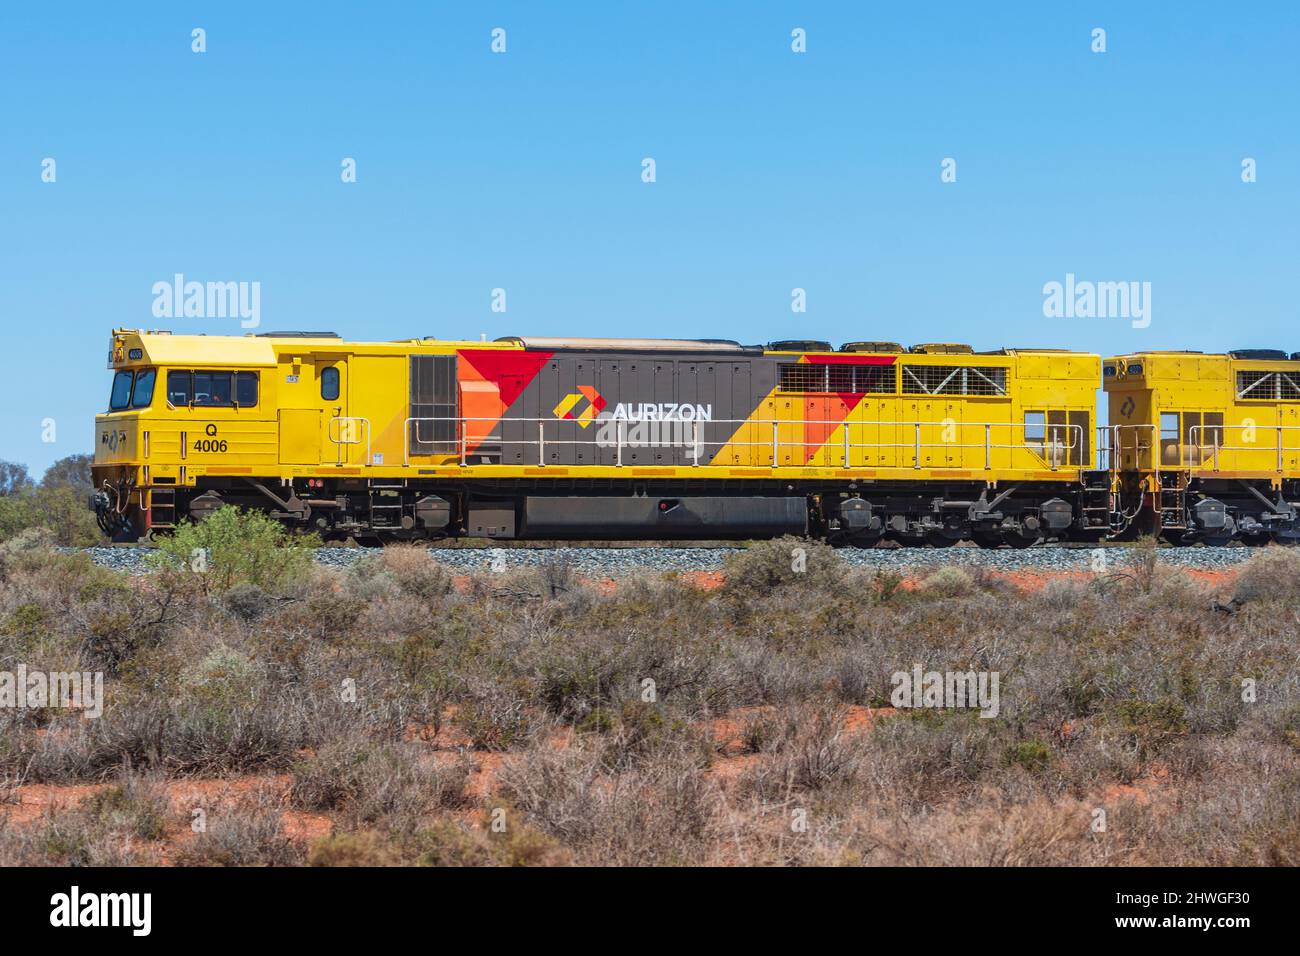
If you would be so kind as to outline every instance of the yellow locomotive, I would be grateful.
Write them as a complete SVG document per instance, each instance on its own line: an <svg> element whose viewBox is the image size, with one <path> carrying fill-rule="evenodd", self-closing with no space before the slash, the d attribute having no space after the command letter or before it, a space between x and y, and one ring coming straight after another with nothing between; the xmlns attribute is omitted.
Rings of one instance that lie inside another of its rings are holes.
<svg viewBox="0 0 1300 956"><path fill-rule="evenodd" d="M288 524L332 537L739 538L795 533L866 547L885 538L943 546L968 537L985 546L1025 546L1046 537L1096 537L1110 531L1117 478L1096 468L1095 392L1102 365L1098 355L1048 350L973 351L965 346L859 342L836 349L824 341L788 341L753 347L722 340L508 338L490 343L421 339L350 343L331 333L289 332L226 337L120 330L112 332L109 362L113 375L107 411L97 416L93 506L106 533L125 540L146 537L228 504L263 509Z"/></svg>
<svg viewBox="0 0 1300 956"><path fill-rule="evenodd" d="M1295 543L1300 537L1295 500L1300 497L1300 354L1258 349L1216 354L1189 352L1145 352L1105 359L1103 379L1109 406L1108 450L1116 494L1115 533L1158 533L1171 542L1224 544L1236 538L1250 544Z"/></svg>

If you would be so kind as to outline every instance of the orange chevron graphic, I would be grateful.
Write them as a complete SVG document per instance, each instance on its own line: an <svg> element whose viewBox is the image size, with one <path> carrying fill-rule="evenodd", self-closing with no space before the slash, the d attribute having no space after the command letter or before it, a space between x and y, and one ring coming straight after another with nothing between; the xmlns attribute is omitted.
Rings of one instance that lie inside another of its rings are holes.
<svg viewBox="0 0 1300 956"><path fill-rule="evenodd" d="M587 428L599 412L606 407L606 401L593 386L579 385L578 392L568 394L558 403L553 412L557 418L576 421L581 428ZM585 398L588 403L586 408L577 415L573 414L573 409Z"/></svg>

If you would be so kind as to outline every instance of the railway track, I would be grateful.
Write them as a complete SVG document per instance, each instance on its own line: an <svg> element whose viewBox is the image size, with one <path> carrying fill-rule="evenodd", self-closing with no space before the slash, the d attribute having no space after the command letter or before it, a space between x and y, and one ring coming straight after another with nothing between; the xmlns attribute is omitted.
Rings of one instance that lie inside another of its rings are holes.
<svg viewBox="0 0 1300 956"><path fill-rule="evenodd" d="M640 573L721 571L727 558L743 549L734 542L679 544L602 543L598 546L571 542L504 542L499 546L429 548L430 558L459 573L526 568L559 559L567 561L579 574L596 577L622 577ZM912 574L947 565L1007 572L1052 573L1096 571L1096 545L1041 545L1024 550L987 550L976 547L884 549L842 549L837 552L851 566ZM1249 559L1258 549L1243 547L1170 547L1158 549L1158 560L1168 565L1201 570L1229 570ZM149 572L149 546L114 546L83 549L96 563L131 574ZM315 552L316 561L330 567L345 568L375 549L324 546ZM1103 547L1106 569L1118 569L1138 558L1138 547L1112 544Z"/></svg>

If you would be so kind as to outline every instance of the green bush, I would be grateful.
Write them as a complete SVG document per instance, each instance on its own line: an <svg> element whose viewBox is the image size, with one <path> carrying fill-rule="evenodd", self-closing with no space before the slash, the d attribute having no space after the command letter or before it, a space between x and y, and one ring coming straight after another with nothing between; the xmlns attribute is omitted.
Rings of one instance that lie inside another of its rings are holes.
<svg viewBox="0 0 1300 956"><path fill-rule="evenodd" d="M1047 768L1051 762L1052 752L1047 744L1039 740L1027 740L1015 744L1007 748L1006 755L1006 762L1011 765L1019 765L1030 771L1039 771Z"/></svg>
<svg viewBox="0 0 1300 956"><path fill-rule="evenodd" d="M220 509L202 522L182 524L172 536L160 540L159 548L163 565L199 573L203 588L207 593L223 593L238 584L253 585L267 592L283 592L306 578L312 566L310 549L319 546L319 540L313 536L293 537L278 521L261 513L228 506Z"/></svg>
<svg viewBox="0 0 1300 956"><path fill-rule="evenodd" d="M18 493L0 498L0 540L8 540L25 531L32 529L47 529L59 546L80 547L94 546L103 542L103 536L93 514L87 506L86 498L69 485L56 485L24 489Z"/></svg>
<svg viewBox="0 0 1300 956"><path fill-rule="evenodd" d="M1117 702L1110 710L1107 716L1128 736L1141 754L1152 754L1174 738L1185 736L1188 731L1185 705L1175 698L1166 696L1154 701L1149 701L1133 698Z"/></svg>

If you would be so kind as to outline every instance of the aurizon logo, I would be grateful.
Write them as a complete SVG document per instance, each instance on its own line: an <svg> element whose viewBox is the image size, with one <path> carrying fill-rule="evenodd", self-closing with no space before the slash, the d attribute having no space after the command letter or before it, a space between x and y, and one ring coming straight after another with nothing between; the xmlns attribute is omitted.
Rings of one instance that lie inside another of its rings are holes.
<svg viewBox="0 0 1300 956"><path fill-rule="evenodd" d="M565 396L554 409L555 416L560 419L576 421L584 430L606 406L606 402L594 386L578 385L578 391ZM579 413L575 414L574 409L585 399L588 405Z"/></svg>

